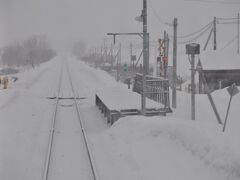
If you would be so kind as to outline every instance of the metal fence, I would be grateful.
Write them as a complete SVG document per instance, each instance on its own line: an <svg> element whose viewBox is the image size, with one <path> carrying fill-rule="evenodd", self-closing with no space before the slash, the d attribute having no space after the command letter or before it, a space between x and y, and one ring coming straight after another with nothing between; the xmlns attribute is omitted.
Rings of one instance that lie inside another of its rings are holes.
<svg viewBox="0 0 240 180"><path fill-rule="evenodd" d="M159 78L161 77L146 76L146 95L148 98L160 103L164 105L164 107L170 110L169 93L169 82L167 79ZM141 94L142 92L142 74L136 74L134 81L133 90L133 91L138 93Z"/></svg>

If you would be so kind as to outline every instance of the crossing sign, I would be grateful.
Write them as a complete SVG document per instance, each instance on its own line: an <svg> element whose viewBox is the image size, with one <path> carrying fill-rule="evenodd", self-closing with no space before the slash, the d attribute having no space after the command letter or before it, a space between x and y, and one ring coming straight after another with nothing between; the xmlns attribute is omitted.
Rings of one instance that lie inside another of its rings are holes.
<svg viewBox="0 0 240 180"><path fill-rule="evenodd" d="M159 39L159 49L158 47L159 52L159 56L162 57L164 56L164 50L165 48L164 39Z"/></svg>
<svg viewBox="0 0 240 180"><path fill-rule="evenodd" d="M167 57L163 57L163 62L166 66L168 63L168 58Z"/></svg>

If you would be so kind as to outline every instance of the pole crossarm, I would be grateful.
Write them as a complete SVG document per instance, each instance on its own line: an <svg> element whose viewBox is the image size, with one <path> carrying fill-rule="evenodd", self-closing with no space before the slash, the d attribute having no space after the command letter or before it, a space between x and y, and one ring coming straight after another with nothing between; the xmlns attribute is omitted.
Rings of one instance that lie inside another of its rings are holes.
<svg viewBox="0 0 240 180"><path fill-rule="evenodd" d="M133 35L137 35L141 37L143 40L143 33L107 33L107 35L112 35L113 37L114 45L116 42L116 36L120 35L121 37L121 35L124 36ZM148 32L147 34L149 34Z"/></svg>
<svg viewBox="0 0 240 180"><path fill-rule="evenodd" d="M116 35L114 36L119 35L138 35L142 36L144 34L142 33L107 33L107 35Z"/></svg>

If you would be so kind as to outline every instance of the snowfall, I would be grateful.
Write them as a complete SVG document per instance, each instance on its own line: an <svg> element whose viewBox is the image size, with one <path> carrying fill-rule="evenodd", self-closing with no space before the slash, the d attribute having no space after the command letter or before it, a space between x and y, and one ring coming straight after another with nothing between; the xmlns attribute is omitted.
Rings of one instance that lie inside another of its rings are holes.
<svg viewBox="0 0 240 180"><path fill-rule="evenodd" d="M177 180L240 180L240 121L239 117L240 95L238 94L233 97L226 130L222 133L222 125L218 124L206 95L196 95L196 120L190 120L190 94L183 92L177 92L177 109L173 109L173 113L169 114L165 117L161 116L150 117L138 116L132 116L121 118L111 126L107 125L106 120L95 104L95 93L111 88L127 89L126 85L116 82L114 78L102 70L91 67L84 63L66 55L70 67L79 88L78 95L85 98L80 101L80 111L90 143L95 165L99 179L110 180L146 180L150 179ZM63 56L59 55L52 60L34 68L25 70L17 74L18 80L10 83L8 89L0 89L0 180L40 180L42 176L47 149L49 133L54 106L53 101L46 98L56 95L57 81ZM213 98L223 121L224 120L230 96L226 89L213 92ZM68 178L63 175L71 166L71 161L59 161L65 165L58 164L59 179L75 179L75 177ZM68 157L66 151L62 157ZM72 118L67 116L66 121Z"/></svg>

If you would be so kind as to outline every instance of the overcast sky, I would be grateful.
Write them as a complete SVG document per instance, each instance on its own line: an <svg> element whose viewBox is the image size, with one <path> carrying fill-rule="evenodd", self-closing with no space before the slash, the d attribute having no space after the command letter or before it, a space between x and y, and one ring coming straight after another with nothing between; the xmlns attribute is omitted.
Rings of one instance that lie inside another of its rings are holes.
<svg viewBox="0 0 240 180"><path fill-rule="evenodd" d="M142 7L142 0L0 0L0 46L3 46L10 42L21 40L30 35L37 34L43 34L47 35L54 45L59 47L68 46L74 41L78 39L83 39L92 45L102 43L108 32L137 32L142 31L142 24L134 20L136 16L140 15ZM240 9L240 4L236 3L232 4L226 4L223 2L239 2L239 0L232 1L230 0L215 0L208 2L201 2L182 0L148 0L148 13L149 29L151 40L157 40L164 29L172 33L172 28L163 24L163 22L171 22L175 16L179 18L179 34L186 34L198 29L202 26L211 21L214 15L220 17L234 17Z"/></svg>

